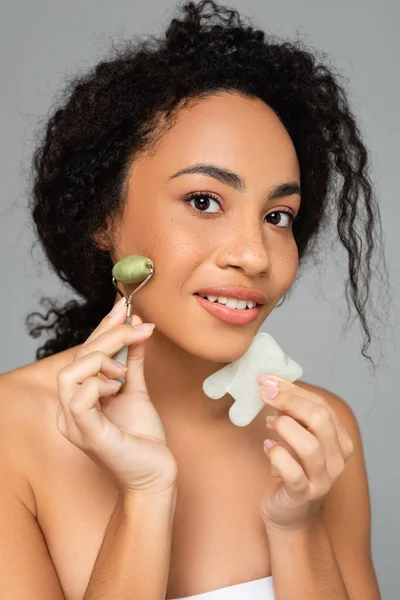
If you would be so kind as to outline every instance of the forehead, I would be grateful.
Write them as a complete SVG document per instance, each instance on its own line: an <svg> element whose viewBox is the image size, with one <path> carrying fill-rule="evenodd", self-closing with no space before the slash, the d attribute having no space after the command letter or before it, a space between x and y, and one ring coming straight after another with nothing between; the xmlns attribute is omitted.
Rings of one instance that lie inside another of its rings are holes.
<svg viewBox="0 0 400 600"><path fill-rule="evenodd" d="M150 162L155 161L152 166L170 171L180 169L188 165L203 162L216 163L241 173L246 177L246 173L250 176L259 174L264 177L281 178L294 178L299 176L299 167L295 149L287 131L273 110L261 100L256 98L244 98L238 94L225 92L196 101L186 108L181 109L175 118L172 126L162 134Z"/></svg>

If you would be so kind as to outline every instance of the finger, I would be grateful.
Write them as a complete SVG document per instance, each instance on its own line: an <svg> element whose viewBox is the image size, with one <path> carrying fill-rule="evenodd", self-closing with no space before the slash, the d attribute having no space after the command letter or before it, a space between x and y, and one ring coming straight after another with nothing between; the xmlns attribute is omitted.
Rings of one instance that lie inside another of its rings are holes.
<svg viewBox="0 0 400 600"><path fill-rule="evenodd" d="M278 444L274 444L271 448L264 447L264 451L267 455L270 461L272 466L281 478L282 478L285 490L289 496L294 500L303 499L307 494L310 487L310 483L303 469L297 461L290 454L287 450Z"/></svg>
<svg viewBox="0 0 400 600"><path fill-rule="evenodd" d="M338 432L333 420L331 413L323 406L309 400L303 397L296 396L287 392L282 392L275 398L279 400L279 406L276 406L277 410L284 413L300 424L305 431L309 432L319 445L325 460L326 470L331 480L335 480L343 470L346 459L345 451L340 443Z"/></svg>
<svg viewBox="0 0 400 600"><path fill-rule="evenodd" d="M69 403L68 409L78 430L82 439L92 447L90 443L102 436L103 426L105 417L100 410L99 398L102 396L108 396L115 392L118 387L118 382L108 381L110 382L103 381L95 377L90 377L82 384Z"/></svg>
<svg viewBox="0 0 400 600"><path fill-rule="evenodd" d="M337 429L333 420L331 412L324 407L308 400L291 394L289 399L281 398L282 406L287 406L281 410L301 424L304 428L310 432L322 449L326 462L328 473L334 477L338 470L341 472L343 464L346 459L345 451L340 444L340 442ZM281 407L277 407L279 411Z"/></svg>
<svg viewBox="0 0 400 600"><path fill-rule="evenodd" d="M81 384L88 378L93 376L102 375L101 381L120 376L127 371L121 364L120 368L115 361L101 351L95 351L74 361L62 369L57 374L58 393L61 407L64 411L64 430L69 431L74 428L74 424L70 416L68 405L71 399L78 390ZM62 434L65 432L60 430Z"/></svg>
<svg viewBox="0 0 400 600"><path fill-rule="evenodd" d="M320 434L327 435L331 441L335 440L332 429L334 428L342 456L346 458L349 445L349 435L333 410L324 399L315 394L305 391L306 396L301 394L302 389L294 385L295 392L283 385L278 386L279 394L272 399L267 399L263 386L260 387L260 396L264 402L293 417L313 433L318 436L319 441L324 444L324 449L329 452L329 447L323 440Z"/></svg>
<svg viewBox="0 0 400 600"><path fill-rule="evenodd" d="M147 341L151 336L154 330L154 327L147 332L145 337L133 344L128 347L127 364L128 369L125 376L124 392L130 394L134 392L137 394L138 392L143 394L144 398L148 398L147 387L144 374L144 365L145 345Z"/></svg>
<svg viewBox="0 0 400 600"><path fill-rule="evenodd" d="M97 350L81 357L60 370L57 374L57 381L60 401L63 406L66 406L81 384L89 377L97 375L100 373L104 375L108 378L113 378L126 372L126 370L123 365L118 366L117 362L103 352Z"/></svg>
<svg viewBox="0 0 400 600"><path fill-rule="evenodd" d="M321 395L306 389L301 386L278 377L266 375L257 376L257 380L262 387L261 382L267 378L276 381L278 385L278 390L280 393L284 391L291 392L296 395L307 399L317 404L326 408L330 412L336 427L340 444L342 448L347 448L351 439L347 431L342 422L338 418L336 413L330 405Z"/></svg>
<svg viewBox="0 0 400 600"><path fill-rule="evenodd" d="M272 423L267 423L268 428L272 429L278 433L281 437L295 452L307 477L315 487L322 484L323 486L330 485L333 480L337 478L337 473L342 470L344 464L344 460L341 454L336 434L334 429L335 441L335 449L328 454L324 453L323 447L317 438L303 427L291 417L287 415L278 416ZM327 465L330 464L331 468Z"/></svg>
<svg viewBox="0 0 400 600"><path fill-rule="evenodd" d="M80 386L70 401L66 404L60 404L61 408L58 415L58 423L60 432L67 437L73 443L82 449L93 448L93 443L97 438L97 444L103 432L105 416L101 413L100 408L99 398L109 396L116 393L119 388L118 382L111 380L103 380L96 377L90 377Z"/></svg>
<svg viewBox="0 0 400 600"><path fill-rule="evenodd" d="M130 345L141 341L149 337L149 333L145 331L139 331L130 325L121 324L115 326L110 330L105 331L89 343L85 344L79 348L75 357L79 359L84 356L97 350L100 350L111 357L118 352L123 346L130 346Z"/></svg>
<svg viewBox="0 0 400 600"><path fill-rule="evenodd" d="M127 307L125 298L121 298L118 302L115 303L111 311L101 320L99 324L85 341L82 345L85 345L93 341L103 333L118 324L124 323L127 315Z"/></svg>
<svg viewBox="0 0 400 600"><path fill-rule="evenodd" d="M88 354L81 356L79 359L65 367L65 374L77 384L83 383L86 378L101 373L109 379L126 372L126 367L121 363L112 359L112 358L100 350L96 350Z"/></svg>

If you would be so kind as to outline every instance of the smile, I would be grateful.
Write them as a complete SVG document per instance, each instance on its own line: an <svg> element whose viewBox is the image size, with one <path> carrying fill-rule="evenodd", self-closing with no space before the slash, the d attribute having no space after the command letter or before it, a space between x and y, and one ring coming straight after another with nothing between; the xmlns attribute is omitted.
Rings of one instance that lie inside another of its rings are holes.
<svg viewBox="0 0 400 600"><path fill-rule="evenodd" d="M261 311L261 306L253 302L250 304L256 305L251 308L247 306L251 302L246 302L246 307L244 308L237 308L215 301L211 301L203 297L198 294L194 294L195 298L202 308L204 308L209 314L222 321L233 324L242 325L251 323L257 319ZM243 301L239 301L232 299L227 299L228 302L232 300L232 302L237 304Z"/></svg>

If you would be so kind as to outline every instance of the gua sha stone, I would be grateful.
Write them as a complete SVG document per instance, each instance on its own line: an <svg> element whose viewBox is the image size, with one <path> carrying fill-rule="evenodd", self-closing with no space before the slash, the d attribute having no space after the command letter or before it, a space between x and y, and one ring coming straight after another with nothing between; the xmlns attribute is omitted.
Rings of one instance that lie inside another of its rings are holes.
<svg viewBox="0 0 400 600"><path fill-rule="evenodd" d="M256 377L261 374L274 375L290 382L294 381L302 376L303 371L300 365L286 355L276 342L272 336L262 331L255 335L246 353L240 358L230 363L207 378L203 383L203 392L212 399L218 399L229 393L235 400L229 411L229 418L234 425L243 427L251 423L265 405L260 397L258 384Z"/></svg>

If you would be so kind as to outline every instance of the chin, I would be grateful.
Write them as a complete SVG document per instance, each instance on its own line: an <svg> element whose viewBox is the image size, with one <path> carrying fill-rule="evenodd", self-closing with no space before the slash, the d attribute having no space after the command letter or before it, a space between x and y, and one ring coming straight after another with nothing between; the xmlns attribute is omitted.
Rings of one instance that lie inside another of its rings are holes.
<svg viewBox="0 0 400 600"><path fill-rule="evenodd" d="M237 333L233 336L228 334L226 336L218 335L218 341L214 335L206 336L204 333L195 340L192 339L186 343L178 344L190 354L203 360L215 363L230 363L242 357L248 349L257 331L253 333L241 331Z"/></svg>

